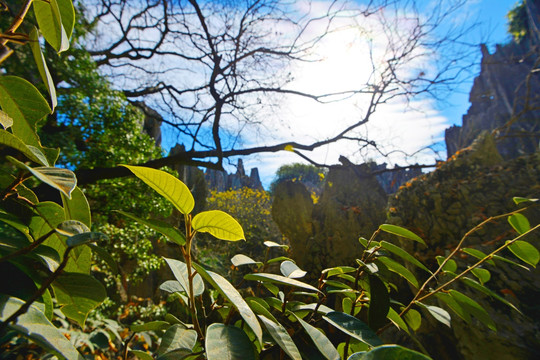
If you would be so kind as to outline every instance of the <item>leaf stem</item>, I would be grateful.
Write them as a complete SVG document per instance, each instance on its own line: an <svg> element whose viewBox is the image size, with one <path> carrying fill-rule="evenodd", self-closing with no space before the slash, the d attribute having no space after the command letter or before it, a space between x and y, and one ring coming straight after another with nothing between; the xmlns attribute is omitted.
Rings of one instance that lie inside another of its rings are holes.
<svg viewBox="0 0 540 360"><path fill-rule="evenodd" d="M21 255L27 254L28 253L37 247L41 244L48 238L56 232L56 229L53 229L39 238L39 239L33 242L28 246L24 248L18 250L5 256L0 258L0 263Z"/></svg>
<svg viewBox="0 0 540 360"><path fill-rule="evenodd" d="M204 339L204 335L200 327L197 315L197 311L195 301L193 281L194 276L193 272L192 265L191 251L192 241L195 235L191 223L192 219L190 214L185 214L186 242L185 249L183 253L186 263L188 275L188 289L189 305L194 328L202 341Z"/></svg>

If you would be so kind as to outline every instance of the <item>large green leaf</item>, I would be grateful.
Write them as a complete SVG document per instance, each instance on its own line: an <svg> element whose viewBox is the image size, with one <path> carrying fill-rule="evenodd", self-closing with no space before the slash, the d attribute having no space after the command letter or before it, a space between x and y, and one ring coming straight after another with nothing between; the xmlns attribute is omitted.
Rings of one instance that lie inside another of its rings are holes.
<svg viewBox="0 0 540 360"><path fill-rule="evenodd" d="M236 308L246 323L253 331L260 343L262 344L262 329L253 311L249 306L235 287L221 275L206 270L198 264L193 264L198 273L217 290Z"/></svg>
<svg viewBox="0 0 540 360"><path fill-rule="evenodd" d="M291 261L286 260L288 261L283 261L280 266L280 270L283 275L289 278L300 278L304 277L307 273L307 272L300 269L296 264Z"/></svg>
<svg viewBox="0 0 540 360"><path fill-rule="evenodd" d="M84 358L75 348L70 342L46 317L36 306L32 305L25 314L18 317L16 323L8 326L18 333L30 339L43 348L62 359L71 360L84 360ZM5 296L0 296L0 320L5 321L9 316L17 311L24 303L21 299L9 298Z"/></svg>
<svg viewBox="0 0 540 360"><path fill-rule="evenodd" d="M407 348L402 347L398 345L384 345L375 348L367 352L363 352L352 354L347 360L414 360L431 360L431 358L421 353L412 350Z"/></svg>
<svg viewBox="0 0 540 360"><path fill-rule="evenodd" d="M209 211L205 211L198 214L193 218L192 225L193 229L199 232L207 232L219 239L224 240L232 241L245 240L244 232L240 224L230 215L220 210L213 210Z"/></svg>
<svg viewBox="0 0 540 360"><path fill-rule="evenodd" d="M36 132L36 123L51 112L49 105L38 90L29 82L21 78L14 76L0 76L0 105L3 111L7 113L14 121L12 128L13 134L18 137L26 144L41 148L40 142Z"/></svg>
<svg viewBox="0 0 540 360"><path fill-rule="evenodd" d="M231 258L231 263L235 266L237 267L245 265L257 265L258 267L262 266L262 263L254 260L251 258L245 255L241 254L237 254Z"/></svg>
<svg viewBox="0 0 540 360"><path fill-rule="evenodd" d="M449 313L445 310L439 307L431 305L427 305L419 302L415 303L423 307L437 320L445 325L449 327L451 327L451 317Z"/></svg>
<svg viewBox="0 0 540 360"><path fill-rule="evenodd" d="M275 341L291 359L296 360L302 360L302 358L297 347L285 328L280 324L276 323L262 315L259 315L259 317L265 326L268 332Z"/></svg>
<svg viewBox="0 0 540 360"><path fill-rule="evenodd" d="M101 303L107 296L105 289L101 283L92 276L86 274L74 273L63 273L52 284L58 304L62 306L61 311L69 318L77 322L83 329L87 315Z"/></svg>
<svg viewBox="0 0 540 360"><path fill-rule="evenodd" d="M184 289L187 295L189 292L189 284L187 266L186 264L178 260L163 257L167 263L176 279ZM195 296L201 295L204 291L204 283L202 279L200 274L196 274L193 278L193 292ZM193 274L196 271L192 271Z"/></svg>
<svg viewBox="0 0 540 360"><path fill-rule="evenodd" d="M242 329L232 326L216 323L214 323L208 327L205 340L206 354L208 360L256 360L254 349L248 336Z"/></svg>
<svg viewBox="0 0 540 360"><path fill-rule="evenodd" d="M71 199L62 194L62 201L65 213L65 218L68 220L75 220L79 221L83 223L90 228L91 226L91 217L90 208L87 200L84 194L80 188L76 187L71 193Z"/></svg>
<svg viewBox="0 0 540 360"><path fill-rule="evenodd" d="M505 299L493 291L474 280L468 277L462 277L461 280L466 284L486 294L487 295L492 297L496 299L510 307L516 311L521 314L521 312L516 306Z"/></svg>
<svg viewBox="0 0 540 360"><path fill-rule="evenodd" d="M160 355L179 349L187 349L192 350L197 342L197 332L190 329L186 329L181 325L176 324L169 327L166 331L162 338L161 343L157 351L158 354Z"/></svg>
<svg viewBox="0 0 540 360"><path fill-rule="evenodd" d="M385 241L381 241L380 246L386 250L400 257L404 260L430 273L431 273L431 271L417 259L401 248L395 245Z"/></svg>
<svg viewBox="0 0 540 360"><path fill-rule="evenodd" d="M525 241L518 240L507 247L513 254L524 262L536 268L536 265L540 259L540 254L536 247Z"/></svg>
<svg viewBox="0 0 540 360"><path fill-rule="evenodd" d="M370 298L368 316L368 324L372 329L376 330L385 325L387 316L390 306L390 299L388 291L385 284L380 280L378 276L369 274L368 276L370 288Z"/></svg>
<svg viewBox="0 0 540 360"><path fill-rule="evenodd" d="M335 311L327 314L322 318L341 331L357 339L370 346L377 346L382 344L382 342L375 333L370 329L368 325L353 316L340 312Z"/></svg>
<svg viewBox="0 0 540 360"><path fill-rule="evenodd" d="M70 170L61 168L49 167L31 167L9 156L8 155L8 160L20 168L27 170L40 180L63 193L69 198L71 198L71 192L75 189L77 182L75 174Z"/></svg>
<svg viewBox="0 0 540 360"><path fill-rule="evenodd" d="M267 273L254 273L252 274L248 274L244 276L244 279L249 280L267 282L283 285L303 288L311 291L320 292L317 288L303 282L297 281L299 280L292 279L279 275Z"/></svg>
<svg viewBox="0 0 540 360"><path fill-rule="evenodd" d="M165 236L168 240L181 246L185 245L186 241L185 237L178 229L171 225L165 222L157 220L151 219L143 219L136 216L132 214L122 211L117 211L117 212L134 220L141 224L145 225Z"/></svg>
<svg viewBox="0 0 540 360"><path fill-rule="evenodd" d="M523 215L519 213L517 213L508 217L508 221L510 225L515 229L518 234L522 234L530 230L530 224L527 218Z"/></svg>
<svg viewBox="0 0 540 360"><path fill-rule="evenodd" d="M24 142L14 135L4 130L0 129L0 144L2 144L17 150L26 156L30 160L38 164L43 165L48 165L48 160L44 156L38 149L34 147L32 148L28 147Z"/></svg>
<svg viewBox="0 0 540 360"><path fill-rule="evenodd" d="M489 315L485 309L472 299L461 293L455 290L450 290L449 293L463 308L463 309L471 314L491 329L491 330L496 331L496 326L494 322Z"/></svg>
<svg viewBox="0 0 540 360"><path fill-rule="evenodd" d="M75 23L75 11L72 0L57 0L58 5L61 17L62 24L64 28L67 38L69 39L71 38Z"/></svg>
<svg viewBox="0 0 540 360"><path fill-rule="evenodd" d="M412 240L416 241L422 244L426 245L425 243L420 237L409 230L399 226L387 224L383 224L379 226L379 229L385 232L403 237Z"/></svg>
<svg viewBox="0 0 540 360"><path fill-rule="evenodd" d="M34 1L33 3L35 15L41 32L46 40L58 53L66 50L69 48L69 41L65 30L62 24L62 20L59 6L57 0L49 0L45 1Z"/></svg>
<svg viewBox="0 0 540 360"><path fill-rule="evenodd" d="M340 358L339 354L337 350L331 342L322 331L309 324L296 315L294 315L306 332L310 337L317 348L326 359L331 360L339 360Z"/></svg>
<svg viewBox="0 0 540 360"><path fill-rule="evenodd" d="M50 95L51 101L51 107L53 111L57 104L57 99L55 85L48 68L40 46L37 29L34 27L30 33L30 45L38 70L43 81Z"/></svg>
<svg viewBox="0 0 540 360"><path fill-rule="evenodd" d="M377 261L382 263L391 271L401 276L418 289L419 286L418 281L412 272L410 271L402 265L391 259L387 257L382 256L377 259Z"/></svg>
<svg viewBox="0 0 540 360"><path fill-rule="evenodd" d="M194 198L186 185L176 177L163 171L151 168L139 166L121 165L129 169L136 176L169 201L183 214L190 214L194 207Z"/></svg>
<svg viewBox="0 0 540 360"><path fill-rule="evenodd" d="M250 297L251 298L246 298L246 301L254 312L254 313L258 315L262 315L275 322L279 322L269 310L269 306L263 299Z"/></svg>

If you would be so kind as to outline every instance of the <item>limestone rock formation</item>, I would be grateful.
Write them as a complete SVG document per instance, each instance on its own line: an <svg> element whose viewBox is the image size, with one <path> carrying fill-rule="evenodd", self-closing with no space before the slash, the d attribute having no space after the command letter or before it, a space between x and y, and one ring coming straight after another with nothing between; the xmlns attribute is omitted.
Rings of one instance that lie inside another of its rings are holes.
<svg viewBox="0 0 540 360"><path fill-rule="evenodd" d="M239 158L237 168L237 172L234 174L227 174L226 172L217 170L209 169L206 170L205 177L209 189L215 190L219 192L231 189L238 189L245 187L262 190L263 188L259 175L258 169L256 168L251 169L250 175L247 176L243 165L243 161Z"/></svg>
<svg viewBox="0 0 540 360"><path fill-rule="evenodd" d="M362 251L358 240L359 236L370 236L385 219L384 209L387 199L386 195L374 176L369 174L369 165L333 166L326 177L326 183L319 201L314 205L310 194L302 183L288 181L278 184L275 189L272 214L281 231L290 241L292 255L300 267L309 272L310 277L316 277L322 269L337 265L352 264Z"/></svg>
<svg viewBox="0 0 540 360"><path fill-rule="evenodd" d="M490 54L486 46L482 45L482 58L480 75L476 77L469 97L471 105L467 113L463 118L463 126L454 126L446 130L445 136L448 158L462 148L469 146L482 130L495 131L498 152L506 159L533 153L538 149L540 138L540 76L537 71L540 54L540 44L536 37L531 37L519 43L513 42L503 46L498 45L494 53Z"/></svg>
<svg viewBox="0 0 540 360"><path fill-rule="evenodd" d="M540 197L540 152L506 161L497 153L493 138L485 131L470 147L459 152L433 172L422 176L404 186L390 199L388 222L409 228L424 238L428 244L427 248L403 241L402 246L433 267L435 255L447 255L467 231L489 217L506 213L517 208L511 198L515 196ZM540 291L540 269L525 270L498 261L496 266L487 266L492 275L487 286L516 305L522 311L522 315L488 296L460 285L459 290L473 298L485 307L497 325L498 332L494 333L474 319L470 326L452 312L452 331L455 341L453 345L463 359L493 359L493 354L497 354L497 359L534 359L540 352L540 313L537 301ZM488 253L516 235L504 218L482 228L469 237L465 245ZM533 225L540 222L540 209L534 207L525 213ZM424 335L432 339L424 344L432 342L438 327L424 329ZM465 269L466 253L457 259L461 269ZM441 349L429 348L435 358L445 358L444 354L436 353ZM529 238L538 249L540 243ZM507 251L504 256L513 256Z"/></svg>

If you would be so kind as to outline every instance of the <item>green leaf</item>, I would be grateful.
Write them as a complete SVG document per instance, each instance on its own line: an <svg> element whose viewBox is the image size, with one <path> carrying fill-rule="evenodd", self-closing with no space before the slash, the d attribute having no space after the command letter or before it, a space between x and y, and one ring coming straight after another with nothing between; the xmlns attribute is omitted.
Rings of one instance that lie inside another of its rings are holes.
<svg viewBox="0 0 540 360"><path fill-rule="evenodd" d="M76 187L71 193L71 199L62 194L62 201L65 213L65 218L68 220L75 220L79 221L83 223L90 228L91 226L91 217L90 208L87 200L84 194L80 188Z"/></svg>
<svg viewBox="0 0 540 360"><path fill-rule="evenodd" d="M150 354L144 351L138 350L129 350L129 353L136 356L137 359L142 360L154 360L154 357Z"/></svg>
<svg viewBox="0 0 540 360"><path fill-rule="evenodd" d="M481 268L478 267L471 270L471 271L479 280L481 284L483 284L489 281L491 277L491 273L488 270Z"/></svg>
<svg viewBox="0 0 540 360"><path fill-rule="evenodd" d="M481 260L482 259L487 257L487 255L481 251L473 248L463 248L462 250L463 252L476 258ZM485 261L491 265L495 266L495 263L492 259Z"/></svg>
<svg viewBox="0 0 540 360"><path fill-rule="evenodd" d="M519 235L523 234L529 230L530 230L530 224L527 218L523 215L519 213L517 213L508 217L508 221L510 224Z"/></svg>
<svg viewBox="0 0 540 360"><path fill-rule="evenodd" d="M492 319L483 307L482 307L475 301L463 294L455 290L450 290L449 293L466 311L474 316L492 330L496 332L496 326Z"/></svg>
<svg viewBox="0 0 540 360"><path fill-rule="evenodd" d="M302 358L297 347L296 346L285 328L281 324L273 322L273 321L259 314L259 317L265 326L267 330L271 336L275 341L291 359L296 360L302 360Z"/></svg>
<svg viewBox="0 0 540 360"><path fill-rule="evenodd" d="M418 281L412 272L410 271L402 265L391 259L387 257L378 257L377 261L382 263L391 271L401 276L418 289L419 286Z"/></svg>
<svg viewBox="0 0 540 360"><path fill-rule="evenodd" d="M441 292L435 294L436 297L444 303L454 312L461 318L466 322L469 324L471 321L470 315L452 296L447 293Z"/></svg>
<svg viewBox="0 0 540 360"><path fill-rule="evenodd" d="M449 313L445 310L439 307L430 305L426 305L422 303L418 302L417 303L417 304L423 307L437 320L443 324L449 327L451 327L451 317Z"/></svg>
<svg viewBox="0 0 540 360"><path fill-rule="evenodd" d="M98 232L89 232L85 233L79 234L69 237L66 241L66 245L71 248L87 244L92 242L108 240L108 236L102 233Z"/></svg>
<svg viewBox="0 0 540 360"><path fill-rule="evenodd" d="M289 246L288 245L280 244L277 243L272 241L264 241L263 244L267 247L271 247L269 248L276 247L282 248L287 251L289 248Z"/></svg>
<svg viewBox="0 0 540 360"><path fill-rule="evenodd" d="M493 298L498 300L516 311L521 314L521 311L513 304L508 301L503 297L502 297L493 291L474 280L468 277L462 277L461 280L466 284L471 287L480 291Z"/></svg>
<svg viewBox="0 0 540 360"><path fill-rule="evenodd" d="M113 273L115 275L119 274L118 273L118 268L117 263L108 251L107 249L97 245L93 244L88 244L89 248L90 247L94 254L96 254L100 259L104 261Z"/></svg>
<svg viewBox="0 0 540 360"><path fill-rule="evenodd" d="M296 264L291 261L285 261L281 263L280 268L281 273L285 276L289 278L300 278L304 277L307 273L307 272L300 269Z"/></svg>
<svg viewBox="0 0 540 360"><path fill-rule="evenodd" d="M296 315L295 316L298 321L310 337L317 348L326 359L331 360L339 360L340 358L339 354L337 350L331 342L322 331L309 324Z"/></svg>
<svg viewBox="0 0 540 360"><path fill-rule="evenodd" d="M130 331L137 333L138 332L150 331L154 331L165 330L171 327L171 326L168 322L164 321L152 321L147 323L141 324L135 324L130 326ZM163 342L164 340L165 336L162 340Z"/></svg>
<svg viewBox="0 0 540 360"><path fill-rule="evenodd" d="M198 232L207 232L219 239L224 240L232 241L245 240L244 232L240 224L230 215L220 210L212 210L210 211L205 211L198 214L192 219L192 228Z"/></svg>
<svg viewBox="0 0 540 360"><path fill-rule="evenodd" d="M420 327L422 318L420 313L414 309L409 309L409 311L404 315L404 319L408 325L413 331L417 331Z"/></svg>
<svg viewBox="0 0 540 360"><path fill-rule="evenodd" d="M382 342L368 325L352 316L341 312L334 312L327 313L327 315L322 318L343 332L365 343L370 346L382 345Z"/></svg>
<svg viewBox="0 0 540 360"><path fill-rule="evenodd" d="M241 254L237 254L231 258L231 263L235 266L237 267L245 265L257 265L259 268L262 264L263 263L254 260L251 258L245 255Z"/></svg>
<svg viewBox="0 0 540 360"><path fill-rule="evenodd" d="M508 246L508 249L517 257L524 262L536 268L536 265L540 259L540 254L536 248L536 247L525 241L518 240Z"/></svg>
<svg viewBox="0 0 540 360"><path fill-rule="evenodd" d="M138 166L120 165L127 168L136 176L165 198L183 214L187 215L194 209L194 198L186 185L181 181L172 175L160 170L146 167Z"/></svg>
<svg viewBox="0 0 540 360"><path fill-rule="evenodd" d="M61 15L57 0L49 0L47 1L34 1L33 3L35 15L41 32L46 40L58 53L66 50L69 48L69 43L67 35L62 23Z"/></svg>
<svg viewBox="0 0 540 360"><path fill-rule="evenodd" d="M254 349L248 336L242 329L232 326L216 323L214 323L208 327L205 340L206 354L208 360L256 360Z"/></svg>
<svg viewBox="0 0 540 360"><path fill-rule="evenodd" d="M40 142L36 132L36 123L51 112L49 105L38 90L29 82L21 78L14 76L4 76L0 76L0 105L3 111L7 113L14 121L12 128L13 134L21 139L23 143L41 148Z"/></svg>
<svg viewBox="0 0 540 360"><path fill-rule="evenodd" d="M60 223L57 227L57 232L64 236L70 237L76 235L90 232L89 227L85 224L77 220L67 220Z"/></svg>
<svg viewBox="0 0 540 360"><path fill-rule="evenodd" d="M177 349L170 352L168 352L160 356L158 356L157 360L178 360L189 359L191 360L197 358L191 355L194 353L191 350L187 349Z"/></svg>
<svg viewBox="0 0 540 360"><path fill-rule="evenodd" d="M37 167L33 168L9 156L8 155L8 160L20 168L28 171L40 180L63 193L69 198L71 198L71 192L75 189L77 182L76 176L71 170L52 167Z"/></svg>
<svg viewBox="0 0 540 360"><path fill-rule="evenodd" d="M63 26L67 37L69 39L71 38L75 23L75 11L72 0L57 0L57 2L59 9Z"/></svg>
<svg viewBox="0 0 540 360"><path fill-rule="evenodd" d="M13 120L8 114L1 110L0 111L0 125L1 125L6 129L10 128L13 124Z"/></svg>
<svg viewBox="0 0 540 360"><path fill-rule="evenodd" d="M498 255L493 255L493 259L496 260L497 260L511 264L520 268L527 271L530 271L530 268L527 267L516 262Z"/></svg>
<svg viewBox="0 0 540 360"><path fill-rule="evenodd" d="M39 154L35 154L34 151L39 151L35 146L33 150L29 147L16 136L4 130L0 130L0 144L2 144L17 150L27 157L30 160L38 164L43 165L48 165L48 161L43 155L39 156Z"/></svg>
<svg viewBox="0 0 540 360"><path fill-rule="evenodd" d="M418 236L412 232L402 227L394 225L387 224L383 224L379 226L379 229L388 233L396 235L412 240L416 241L422 244L426 245L424 241Z"/></svg>
<svg viewBox="0 0 540 360"><path fill-rule="evenodd" d="M269 310L269 305L267 309L264 305L262 305L261 301L264 302L264 300L256 298L246 298L246 300L249 305L254 312L254 313L258 315L262 315L277 323L278 321L272 314Z"/></svg>
<svg viewBox="0 0 540 360"><path fill-rule="evenodd" d="M356 268L349 266L341 266L337 267L329 268L323 270L321 274L326 274L327 278L337 275L339 275L349 273L356 271Z"/></svg>
<svg viewBox="0 0 540 360"><path fill-rule="evenodd" d="M305 311L307 310L313 312L316 308L317 312L317 313L326 315L328 313L333 311L334 310L324 305L321 305L316 303L312 303L310 304L298 304L294 306L292 310L295 312L298 311Z"/></svg>
<svg viewBox="0 0 540 360"><path fill-rule="evenodd" d="M267 262L267 264L270 264L278 262L287 261L287 260L292 261L292 259L288 257L282 256L278 257L272 259L269 259Z"/></svg>
<svg viewBox="0 0 540 360"><path fill-rule="evenodd" d="M187 266L186 264L178 260L163 257L167 263L176 279L184 289L187 295L189 292L189 284ZM195 296L201 295L204 291L204 283L200 274L196 274L193 279L193 291ZM192 274L195 272L192 266Z"/></svg>
<svg viewBox="0 0 540 360"><path fill-rule="evenodd" d="M539 199L532 198L514 197L513 198L513 202L514 200L515 204L519 204L523 202L535 202L539 200Z"/></svg>
<svg viewBox="0 0 540 360"><path fill-rule="evenodd" d="M160 291L161 290L173 294L171 293L181 292L179 293L186 292L186 291L179 281L173 280L167 280L159 286Z"/></svg>
<svg viewBox="0 0 540 360"><path fill-rule="evenodd" d="M393 308L390 307L387 317L394 325L400 329L404 330L405 332L409 334L409 329L406 323Z"/></svg>
<svg viewBox="0 0 540 360"><path fill-rule="evenodd" d="M370 298L368 316L368 323L370 328L376 330L385 325L387 316L390 306L390 298L385 284L380 280L378 276L369 274L368 276L370 289Z"/></svg>
<svg viewBox="0 0 540 360"><path fill-rule="evenodd" d="M254 313L242 297L238 290L223 277L220 275L206 270L197 264L193 264L198 273L207 281L227 299L238 311L247 324L253 331L260 343L262 344L262 329Z"/></svg>
<svg viewBox="0 0 540 360"><path fill-rule="evenodd" d="M83 329L87 315L101 303L107 296L105 289L101 283L92 276L86 274L74 273L63 273L54 281L52 285L58 304L62 306L61 311L69 318L77 322Z"/></svg>
<svg viewBox="0 0 540 360"><path fill-rule="evenodd" d="M453 273L456 272L457 268L457 264L453 259L449 259L446 263L442 269L444 271ZM442 256L436 256L436 259L439 266L443 263L446 258Z"/></svg>
<svg viewBox="0 0 540 360"><path fill-rule="evenodd" d="M51 99L51 107L53 111L57 105L57 99L55 85L51 76L44 57L42 53L41 47L39 42L38 33L37 29L34 27L30 33L30 45L38 70L43 81L50 95Z"/></svg>
<svg viewBox="0 0 540 360"><path fill-rule="evenodd" d="M70 342L46 317L36 306L31 305L26 313L18 317L15 324L8 325L9 328L29 339L61 359L72 360L84 360L84 358L75 348ZM9 298L6 296L0 296L0 320L5 321L9 316L17 311L24 303L22 300L15 298Z"/></svg>
<svg viewBox="0 0 540 360"><path fill-rule="evenodd" d="M402 347L398 345L384 345L375 348L367 352L362 352L353 354L346 360L392 360L396 359L403 360L431 360L431 358L421 353L412 350L407 348Z"/></svg>
<svg viewBox="0 0 540 360"><path fill-rule="evenodd" d="M117 210L117 212L136 221L141 224L145 225L165 236L168 240L181 246L185 245L186 241L185 236L178 229L171 225L165 222L157 220L151 219L143 219L136 216L132 214L122 211Z"/></svg>
<svg viewBox="0 0 540 360"><path fill-rule="evenodd" d="M397 256L401 257L404 260L430 273L432 272L424 265L422 263L407 252L401 248L395 245L385 241L381 241L380 244L381 247Z"/></svg>
<svg viewBox="0 0 540 360"><path fill-rule="evenodd" d="M314 291L319 292L317 288L303 282L297 280L274 274L266 273L256 273L252 274L248 274L244 276L244 279L249 280L259 281L266 282L266 281L282 285L298 287L305 289Z"/></svg>

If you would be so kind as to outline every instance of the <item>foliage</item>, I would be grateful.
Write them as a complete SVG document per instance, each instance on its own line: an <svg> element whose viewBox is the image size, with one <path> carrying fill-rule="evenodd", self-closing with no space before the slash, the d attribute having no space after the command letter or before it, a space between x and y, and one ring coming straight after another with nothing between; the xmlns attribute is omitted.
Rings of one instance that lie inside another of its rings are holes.
<svg viewBox="0 0 540 360"><path fill-rule="evenodd" d="M514 6L514 8L509 11L507 15L508 21L508 31L516 42L520 42L529 35L528 17L525 2L527 0L522 0Z"/></svg>
<svg viewBox="0 0 540 360"><path fill-rule="evenodd" d="M271 184L271 192L273 193L277 184L287 180L294 181L298 181L303 183L311 194L313 200L316 203L321 194L323 186L325 182L325 177L327 173L326 169L317 167L313 165L298 163L283 165L277 170L275 178Z"/></svg>
<svg viewBox="0 0 540 360"><path fill-rule="evenodd" d="M251 257L261 256L265 250L264 241L282 242L281 235L271 216L271 207L272 203L269 193L263 190L251 189L247 187L243 188L221 192L212 191L207 200L207 208L224 211L232 215L242 226L245 232L246 242L231 244L217 244L208 237L202 237L198 239L197 244L198 249L201 253L201 256L207 259L220 257L219 263L223 269L229 268L230 264L229 259L239 251Z"/></svg>

